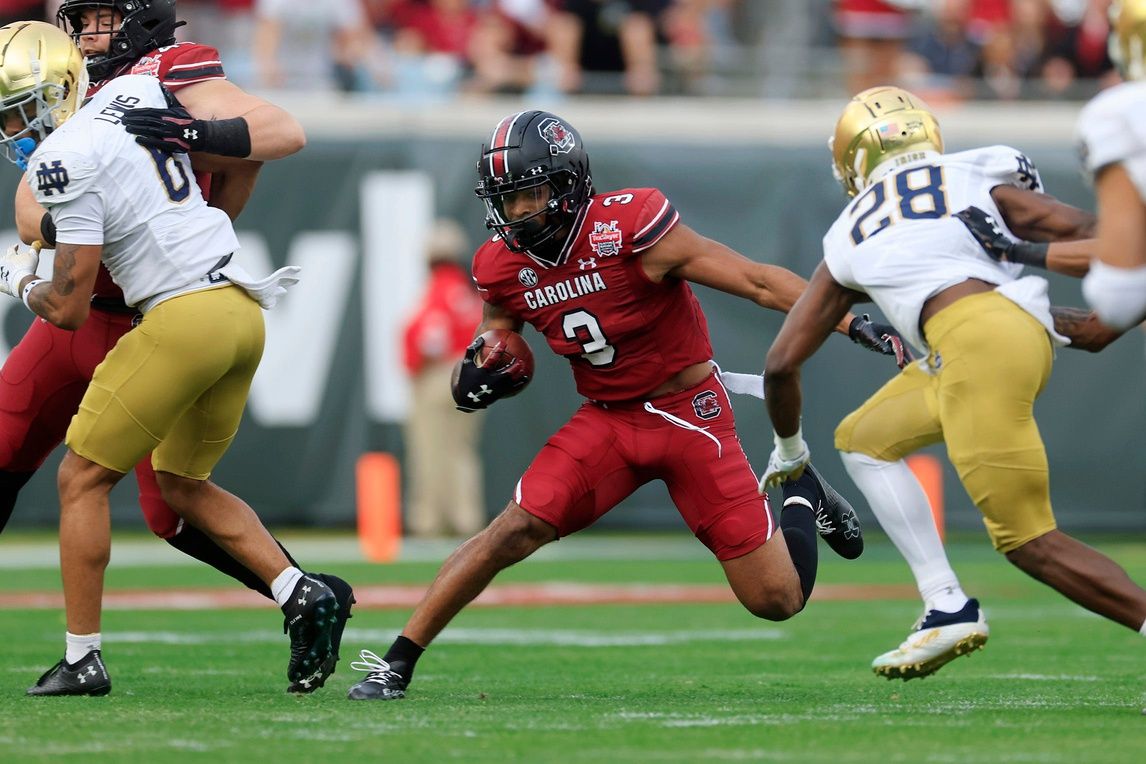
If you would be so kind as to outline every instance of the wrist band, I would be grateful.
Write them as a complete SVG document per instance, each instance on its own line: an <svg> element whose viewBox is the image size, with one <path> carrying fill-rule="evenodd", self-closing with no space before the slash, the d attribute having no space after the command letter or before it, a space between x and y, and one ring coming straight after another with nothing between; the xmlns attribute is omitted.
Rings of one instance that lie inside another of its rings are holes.
<svg viewBox="0 0 1146 764"><path fill-rule="evenodd" d="M24 285L22 292L22 301L24 304L30 311L35 312L29 304L29 296L32 290L39 285L48 282L44 279L36 278Z"/></svg>
<svg viewBox="0 0 1146 764"><path fill-rule="evenodd" d="M251 143L249 126L246 120L241 117L231 119L219 120L208 120L204 122L206 133L202 150L206 152L232 157L245 158L251 154Z"/></svg>
<svg viewBox="0 0 1146 764"><path fill-rule="evenodd" d="M1009 259L1013 262L1042 268L1046 268L1049 244L1045 243L1019 242L1013 247Z"/></svg>

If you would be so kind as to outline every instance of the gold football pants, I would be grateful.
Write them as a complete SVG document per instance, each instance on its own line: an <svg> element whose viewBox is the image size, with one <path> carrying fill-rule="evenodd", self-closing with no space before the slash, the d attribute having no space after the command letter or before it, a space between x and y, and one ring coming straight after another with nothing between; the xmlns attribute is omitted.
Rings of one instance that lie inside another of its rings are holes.
<svg viewBox="0 0 1146 764"><path fill-rule="evenodd" d="M114 471L126 473L150 451L155 470L205 481L234 438L264 345L264 325L260 306L239 287L226 286L179 296L161 303L145 315L140 324L122 337L98 367L67 432L66 445L78 455Z"/></svg>
<svg viewBox="0 0 1146 764"><path fill-rule="evenodd" d="M1004 554L1056 528L1049 496L1049 473L1045 451L1033 414L1033 404L1048 379L1053 363L1053 350L1046 329L1028 313L996 291L966 296L934 315L923 328L932 352L933 373L913 363L843 420L835 432L835 445L840 451L861 453L883 461L896 461L925 446L942 441L965 489L981 512L995 548Z"/></svg>

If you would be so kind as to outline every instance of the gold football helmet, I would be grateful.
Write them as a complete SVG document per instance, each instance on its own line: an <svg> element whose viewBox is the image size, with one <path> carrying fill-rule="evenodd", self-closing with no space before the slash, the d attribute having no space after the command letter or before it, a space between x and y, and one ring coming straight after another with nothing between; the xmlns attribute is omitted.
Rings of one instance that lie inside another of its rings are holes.
<svg viewBox="0 0 1146 764"><path fill-rule="evenodd" d="M1115 0L1110 7L1110 22L1109 49L1111 57L1125 80L1137 80L1146 79L1146 0Z"/></svg>
<svg viewBox="0 0 1146 764"><path fill-rule="evenodd" d="M943 142L937 121L924 102L904 89L891 86L882 86L863 91L852 98L839 119L829 145L833 155L833 172L849 196L855 196L870 182L873 171L891 159L909 161L926 151L943 153Z"/></svg>
<svg viewBox="0 0 1146 764"><path fill-rule="evenodd" d="M0 27L0 149L6 158L24 169L28 157L48 134L69 119L82 104L88 81L83 58L68 34L51 24L37 21L19 21Z"/></svg>

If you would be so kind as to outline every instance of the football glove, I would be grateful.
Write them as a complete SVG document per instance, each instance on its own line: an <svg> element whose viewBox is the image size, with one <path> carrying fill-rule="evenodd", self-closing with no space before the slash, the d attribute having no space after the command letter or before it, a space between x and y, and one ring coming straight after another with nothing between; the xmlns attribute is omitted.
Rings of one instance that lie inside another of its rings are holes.
<svg viewBox="0 0 1146 764"><path fill-rule="evenodd" d="M849 326L848 335L851 340L861 346L873 351L894 357L898 368L902 369L914 359L910 350L896 330L891 325L874 322L865 314L854 318Z"/></svg>
<svg viewBox="0 0 1146 764"><path fill-rule="evenodd" d="M173 153L185 153L203 151L225 156L240 157L250 156L251 148L249 126L244 118L221 120L196 120L183 106L175 105L168 108L139 108L131 110L123 116L122 122L127 132L136 136L136 142L147 147Z"/></svg>
<svg viewBox="0 0 1146 764"><path fill-rule="evenodd" d="M26 251L22 251L19 244L9 247L0 258L0 292L21 299L20 283L26 276L34 275L38 266L39 260L40 243L36 242Z"/></svg>
<svg viewBox="0 0 1146 764"><path fill-rule="evenodd" d="M775 437L776 445L771 454L764 474L759 481L758 491L762 496L767 488L776 487L787 481L799 479L802 475L806 466L810 460L810 453L807 445L803 438L799 437L795 449L782 447L780 437Z"/></svg>
<svg viewBox="0 0 1146 764"><path fill-rule="evenodd" d="M1045 243L1017 242L1012 240L1004 234L995 218L978 207L971 206L954 214L967 228L989 257L996 261L1022 264L1046 268L1047 253L1049 245Z"/></svg>
<svg viewBox="0 0 1146 764"><path fill-rule="evenodd" d="M479 336L467 347L458 372L457 378L452 387L452 393L457 409L467 413L485 409L496 400L513 394L524 388L529 381L529 376L525 372L524 363L516 359L508 365L497 369L487 368L484 364L490 362L488 357L480 365L477 361L477 354L484 345L484 339Z"/></svg>

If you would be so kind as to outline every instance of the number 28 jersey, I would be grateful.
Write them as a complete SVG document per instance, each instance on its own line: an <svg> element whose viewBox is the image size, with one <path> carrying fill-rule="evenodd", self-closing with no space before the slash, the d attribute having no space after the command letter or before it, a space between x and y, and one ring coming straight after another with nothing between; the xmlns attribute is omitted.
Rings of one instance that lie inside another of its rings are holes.
<svg viewBox="0 0 1146 764"><path fill-rule="evenodd" d="M973 205L992 215L1013 239L990 193L995 186L1010 185L1040 192L1044 190L1037 170L1024 154L1004 145L947 154L930 153L889 173L863 190L844 210L823 238L824 260L833 278L841 285L867 294L904 338L925 354L928 349L918 319L927 299L946 288L972 278L999 285L996 289L1040 321L1058 344L1067 340L1054 333L1045 279L1035 276L1020 277L1023 265L992 261L961 221L951 215Z"/></svg>
<svg viewBox="0 0 1146 764"><path fill-rule="evenodd" d="M657 243L679 222L679 213L658 189L623 189L591 197L575 223L570 237L555 264L509 250L498 237L478 248L473 261L473 275L483 299L534 326L545 338L551 349L569 360L579 393L589 399L608 402L641 398L682 369L712 357L706 320L687 282L670 277L657 284L649 280L642 269L640 254Z"/></svg>

